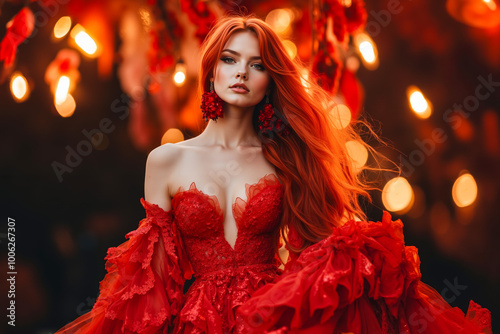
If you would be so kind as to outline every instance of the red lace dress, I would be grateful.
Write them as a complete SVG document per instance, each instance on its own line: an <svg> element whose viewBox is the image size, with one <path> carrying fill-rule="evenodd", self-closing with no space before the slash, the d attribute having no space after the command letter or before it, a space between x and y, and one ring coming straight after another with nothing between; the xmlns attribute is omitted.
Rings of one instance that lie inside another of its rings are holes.
<svg viewBox="0 0 500 334"><path fill-rule="evenodd" d="M203 194L193 182L188 190L179 190L172 200L172 210L166 212L157 206L141 199L147 215L136 230L127 234L128 241L108 250L106 266L108 273L100 284L100 294L92 310L61 329L56 333L214 333L427 333L491 333L489 312L472 303L466 318L458 308L452 308L433 290L420 282L419 261L415 247L404 247L401 221L392 222L388 213L379 223L349 222L335 230L330 237L308 248L298 256L291 256L283 274L279 269L272 247L281 216L283 189L276 177L270 173L253 185L246 185L247 202L238 197L232 208L238 229L234 250L224 238L223 215L216 197ZM182 293L185 280L194 275L195 281L186 294ZM288 234L292 242L299 244L300 240L292 229Z"/></svg>

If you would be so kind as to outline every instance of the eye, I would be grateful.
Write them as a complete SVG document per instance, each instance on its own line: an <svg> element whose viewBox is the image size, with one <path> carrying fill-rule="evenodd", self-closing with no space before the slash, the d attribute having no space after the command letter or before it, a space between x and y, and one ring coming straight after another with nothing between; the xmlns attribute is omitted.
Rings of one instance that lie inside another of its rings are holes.
<svg viewBox="0 0 500 334"><path fill-rule="evenodd" d="M224 57L220 58L220 60L226 63L229 63L234 62L234 59L230 57Z"/></svg>
<svg viewBox="0 0 500 334"><path fill-rule="evenodd" d="M253 66L260 71L264 71L265 69L263 65L259 63L256 63L251 66Z"/></svg>

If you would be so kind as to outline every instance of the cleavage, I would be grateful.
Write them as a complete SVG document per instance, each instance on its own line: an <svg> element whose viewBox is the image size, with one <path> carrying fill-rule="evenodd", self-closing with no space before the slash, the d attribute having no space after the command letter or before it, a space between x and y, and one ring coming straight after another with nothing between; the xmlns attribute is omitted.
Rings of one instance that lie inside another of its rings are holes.
<svg viewBox="0 0 500 334"><path fill-rule="evenodd" d="M241 196L237 196L234 201L232 201L228 204L226 199L225 210L221 209L219 198L215 195L210 195L204 190L210 188L206 186L200 190L194 180L186 191L181 186L174 196L175 197L187 193L194 193L199 195L208 200L209 203L216 214L220 217L222 234L227 244L234 250L238 237L239 228L238 223L246 209L251 198L257 194L251 190L253 187L257 187L257 192L259 192L270 183L278 182L277 177L273 174L269 173L262 177L256 182L252 184L245 183L244 187L246 196L246 201ZM226 232L232 233L235 238L231 238L234 243L230 243L227 238ZM231 217L232 223L233 224L228 230L227 225L226 217ZM237 207L239 212L238 216L235 216L235 210Z"/></svg>

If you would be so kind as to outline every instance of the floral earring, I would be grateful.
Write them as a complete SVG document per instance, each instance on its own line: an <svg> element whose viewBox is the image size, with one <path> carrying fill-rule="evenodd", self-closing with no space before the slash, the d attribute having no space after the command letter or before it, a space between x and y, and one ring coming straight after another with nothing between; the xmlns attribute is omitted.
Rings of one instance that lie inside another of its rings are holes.
<svg viewBox="0 0 500 334"><path fill-rule="evenodd" d="M262 110L260 110L258 118L260 131L264 136L270 137L273 132L280 133L285 136L290 134L289 128L281 118L277 116L274 109L272 105L269 101L269 95L267 93L265 103Z"/></svg>
<svg viewBox="0 0 500 334"><path fill-rule="evenodd" d="M202 96L201 107L203 118L207 121L210 119L216 121L218 117L223 118L223 101L216 93L214 89L214 83L212 78L210 81L210 92L204 92Z"/></svg>

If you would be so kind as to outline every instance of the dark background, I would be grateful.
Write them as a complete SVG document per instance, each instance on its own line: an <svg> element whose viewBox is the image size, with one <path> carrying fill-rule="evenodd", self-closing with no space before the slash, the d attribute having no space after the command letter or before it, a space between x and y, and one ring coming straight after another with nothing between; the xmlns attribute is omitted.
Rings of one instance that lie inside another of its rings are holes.
<svg viewBox="0 0 500 334"><path fill-rule="evenodd" d="M35 84L29 100L19 104L12 100L7 79L0 86L0 150L2 185L0 204L5 225L9 216L16 221L16 333L48 333L57 329L90 309L98 293L98 283L105 274L103 259L107 249L124 241L124 234L135 228L145 214L139 200L143 195L144 168L148 152L136 149L130 138L127 119L122 120L110 109L114 100L121 98L122 94L116 74L109 81L98 78L96 61L83 59L79 69L82 77L74 96L78 107L72 117L65 119L55 113L49 88L44 81L44 70L62 46L50 40L52 23L40 29L37 35L19 48L16 69L22 70ZM469 126L465 136L443 120L443 112L473 94L480 76L500 82L499 27L492 29L471 28L452 19L440 1L400 1L401 12L380 23L380 12L387 9L387 1L368 0L369 22L380 27L380 32L371 32L379 50L380 66L376 71L368 71L361 66L357 75L365 90L364 114L372 119L379 132L394 148L378 148L397 164L419 148L414 141L429 138L430 131L441 127L448 138L411 173L401 164L402 174L424 194L423 208L398 217L404 221L407 245L417 245L422 262L423 280L440 292L455 282L463 287L454 295L445 295L453 306L466 310L470 298L491 310L494 328L498 327L500 290L497 284L500 280L499 242L500 222L498 215L500 182L499 169L500 152L488 150L484 113L490 111L499 116L500 98L497 90L462 122ZM108 146L100 151L95 149L59 183L52 166L54 161L64 163L68 146L74 149L85 137L81 131L95 129L106 116L116 128L108 135ZM451 187L461 169L467 169L476 179L479 189L478 201L468 210L457 210L451 198ZM417 120L408 108L405 90L408 85L418 85L433 103L434 113L429 120ZM436 204L449 213L450 229L444 234L436 233L432 226ZM383 208L379 192L373 192L374 204L367 208L370 220L380 220ZM18 7L6 3L0 14L0 37L5 33L5 25ZM6 247L6 226L0 231L2 254ZM7 268L6 257L2 255L2 268Z"/></svg>

